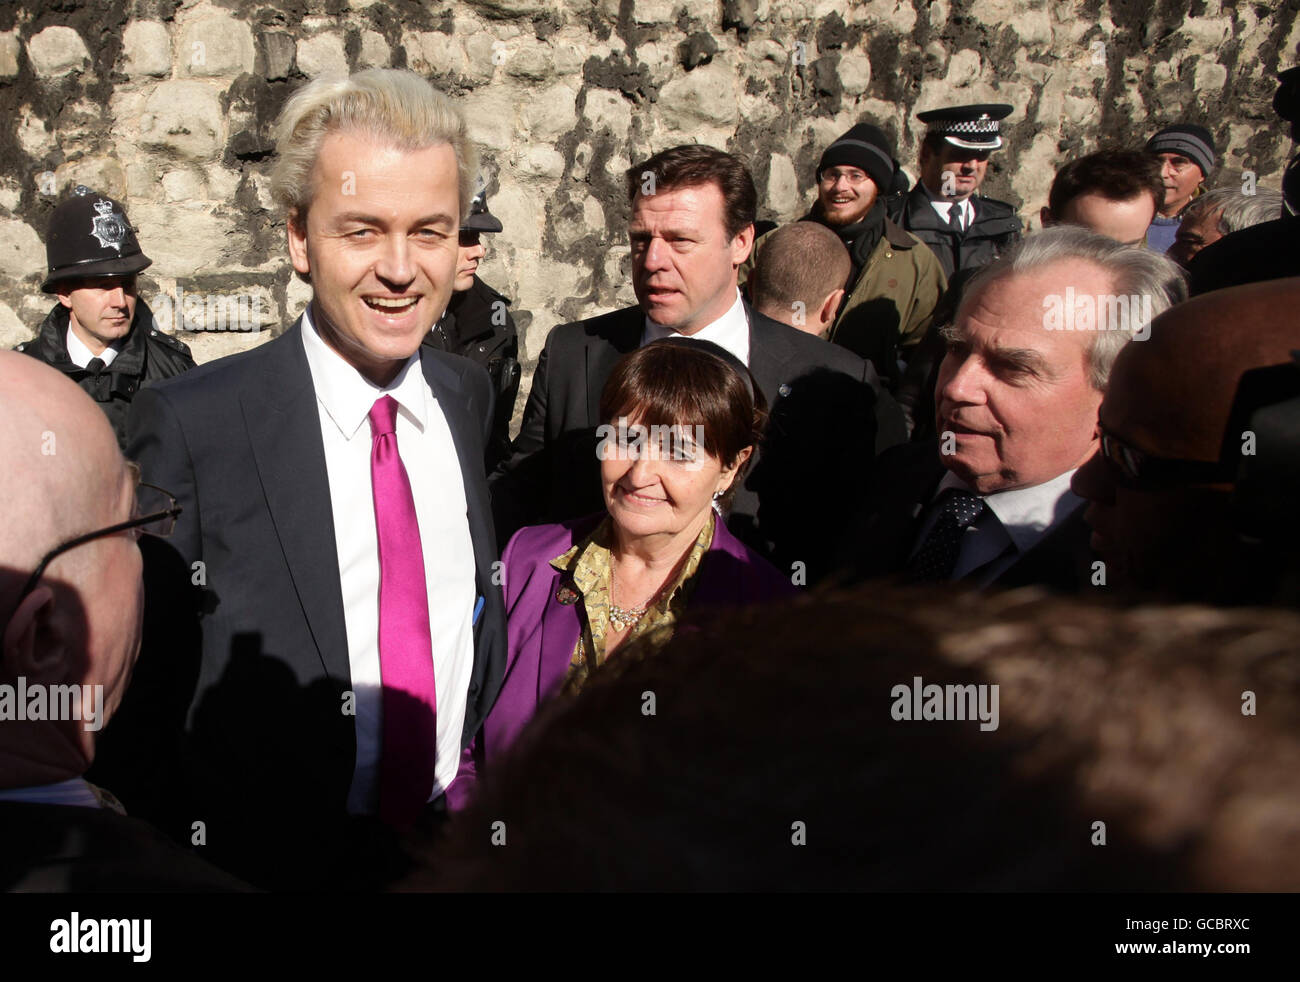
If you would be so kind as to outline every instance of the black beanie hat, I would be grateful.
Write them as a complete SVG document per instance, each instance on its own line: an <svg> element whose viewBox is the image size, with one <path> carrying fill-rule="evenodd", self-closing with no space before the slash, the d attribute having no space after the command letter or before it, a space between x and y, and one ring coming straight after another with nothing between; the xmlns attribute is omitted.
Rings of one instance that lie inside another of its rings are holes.
<svg viewBox="0 0 1300 982"><path fill-rule="evenodd" d="M1208 177L1214 166L1216 154L1212 135L1206 128L1190 124L1179 124L1163 129L1150 138L1145 147L1146 151L1153 154L1166 153L1177 153L1188 157L1201 169L1203 180Z"/></svg>
<svg viewBox="0 0 1300 982"><path fill-rule="evenodd" d="M844 165L856 167L868 174L882 195L889 192L896 170L892 145L885 133L877 126L863 123L855 125L827 148L821 157L817 170L818 180L823 171L833 166Z"/></svg>

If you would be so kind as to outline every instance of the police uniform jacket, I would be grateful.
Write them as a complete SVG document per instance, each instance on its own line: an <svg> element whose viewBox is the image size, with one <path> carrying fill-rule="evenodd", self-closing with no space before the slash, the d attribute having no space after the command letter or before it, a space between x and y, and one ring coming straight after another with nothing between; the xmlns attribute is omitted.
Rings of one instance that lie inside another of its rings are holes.
<svg viewBox="0 0 1300 982"><path fill-rule="evenodd" d="M157 329L152 312L143 300L137 300L132 328L124 341L124 346L110 364L97 375L75 364L70 357L66 346L70 310L61 304L56 304L42 323L34 340L17 345L15 350L35 357L65 374L97 402L109 418L120 446L125 447L127 411L133 398L144 384L180 374L195 366L188 346Z"/></svg>
<svg viewBox="0 0 1300 982"><path fill-rule="evenodd" d="M1023 226L1011 204L989 198L973 196L970 200L974 208L974 221L962 232L958 233L942 220L931 204L931 197L919 182L906 197L889 203L894 207L889 217L928 245L941 264L946 278L951 280L956 270L981 266L991 262L1020 240Z"/></svg>
<svg viewBox="0 0 1300 982"><path fill-rule="evenodd" d="M515 323L508 310L510 300L486 284L476 274L470 289L453 294L445 315L431 330L424 340L425 344L435 349L461 355L487 369L496 393L495 416L487 453L487 465L489 472L508 454L510 447L509 427L520 385L521 369L518 360L518 336Z"/></svg>

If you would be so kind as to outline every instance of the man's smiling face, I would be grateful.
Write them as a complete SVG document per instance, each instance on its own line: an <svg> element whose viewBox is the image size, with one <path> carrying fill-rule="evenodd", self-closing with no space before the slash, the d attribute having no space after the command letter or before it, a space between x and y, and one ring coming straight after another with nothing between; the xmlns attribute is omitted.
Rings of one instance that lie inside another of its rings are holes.
<svg viewBox="0 0 1300 982"><path fill-rule="evenodd" d="M295 213L289 217L289 250L296 271L310 276L314 291L312 310L314 322L325 342L370 380L382 386L393 378L446 308L456 276L458 255L459 197L458 170L454 151L447 143L407 152L363 134L343 131L326 135L312 173L313 196L305 216Z"/></svg>

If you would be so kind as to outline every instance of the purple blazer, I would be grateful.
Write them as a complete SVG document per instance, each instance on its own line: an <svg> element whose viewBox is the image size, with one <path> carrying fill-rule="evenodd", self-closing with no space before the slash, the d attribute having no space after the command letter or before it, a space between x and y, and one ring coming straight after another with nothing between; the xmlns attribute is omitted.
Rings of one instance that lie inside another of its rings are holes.
<svg viewBox="0 0 1300 982"><path fill-rule="evenodd" d="M586 538L606 515L602 513L556 524L526 527L515 533L502 555L508 641L507 658L503 686L477 737L464 751L457 777L446 791L447 807L454 811L465 807L473 793L479 769L490 764L511 744L542 703L560 691L582 628L577 604L561 605L555 596L564 575L549 562ZM796 591L789 578L739 541L718 519L710 548L702 558L688 606L690 610L744 606L792 597Z"/></svg>

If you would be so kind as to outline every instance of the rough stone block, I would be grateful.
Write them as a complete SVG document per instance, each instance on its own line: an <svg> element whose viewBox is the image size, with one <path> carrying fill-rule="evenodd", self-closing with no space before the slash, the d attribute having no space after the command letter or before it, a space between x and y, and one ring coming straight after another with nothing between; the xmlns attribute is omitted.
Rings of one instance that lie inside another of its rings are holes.
<svg viewBox="0 0 1300 982"><path fill-rule="evenodd" d="M314 37L298 41L296 54L298 67L303 73L312 78L319 76L336 77L345 77L348 73L348 64L342 38L334 34L320 34Z"/></svg>
<svg viewBox="0 0 1300 982"><path fill-rule="evenodd" d="M17 75L19 70L18 59L21 45L16 31L0 34L0 77L11 77Z"/></svg>
<svg viewBox="0 0 1300 982"><path fill-rule="evenodd" d="M659 104L664 122L669 126L679 127L683 132L690 132L693 125L702 122L716 126L733 125L737 119L737 102L735 90L735 73L733 69L716 61L696 69L665 85L659 95Z"/></svg>
<svg viewBox="0 0 1300 982"><path fill-rule="evenodd" d="M60 165L55 171L55 181L61 195L67 193L68 189L80 184L119 200L127 195L127 182L125 172L120 161L112 157L88 156Z"/></svg>
<svg viewBox="0 0 1300 982"><path fill-rule="evenodd" d="M839 75L844 95L855 96L863 93L868 89L871 79L871 67L869 59L866 53L861 51L849 51L842 56L838 64Z"/></svg>
<svg viewBox="0 0 1300 982"><path fill-rule="evenodd" d="M16 345L32 339L35 335L35 331L28 327L13 309L6 304L0 303L0 350L10 350Z"/></svg>
<svg viewBox="0 0 1300 982"><path fill-rule="evenodd" d="M389 46L383 36L374 31L362 31L360 39L359 68L380 67L388 67L391 62L391 52Z"/></svg>
<svg viewBox="0 0 1300 982"><path fill-rule="evenodd" d="M521 118L532 139L544 143L550 143L573 128L577 120L576 107L577 89L567 83L557 83L544 89L533 91L521 108Z"/></svg>
<svg viewBox="0 0 1300 982"><path fill-rule="evenodd" d="M593 132L597 134L607 127L615 139L621 142L627 139L632 117L632 109L630 103L619 93L601 89L589 88L587 92L583 115L590 125Z"/></svg>
<svg viewBox="0 0 1300 982"><path fill-rule="evenodd" d="M799 184L793 164L789 157L783 154L773 153L770 157L767 196L767 206L782 220L788 220L797 217L801 200Z"/></svg>
<svg viewBox="0 0 1300 982"><path fill-rule="evenodd" d="M251 29L246 22L223 14L214 14L188 23L182 28L178 50L178 59L182 74L199 77L232 76L255 70L255 48Z"/></svg>
<svg viewBox="0 0 1300 982"><path fill-rule="evenodd" d="M0 274L17 279L40 273L44 268L45 248L36 231L19 219L0 219Z"/></svg>
<svg viewBox="0 0 1300 982"><path fill-rule="evenodd" d="M128 25L123 33L123 51L126 75L134 77L147 76L164 76L170 74L172 63L171 38L165 25L156 21L134 21Z"/></svg>
<svg viewBox="0 0 1300 982"><path fill-rule="evenodd" d="M143 145L169 149L196 159L207 159L216 154L223 144L222 115L217 89L201 81L170 80L159 84L146 100L139 126L140 141Z"/></svg>
<svg viewBox="0 0 1300 982"><path fill-rule="evenodd" d="M28 56L36 75L43 77L53 77L86 69L90 63L90 56L84 41L75 29L67 26L52 26L44 29L28 41Z"/></svg>

